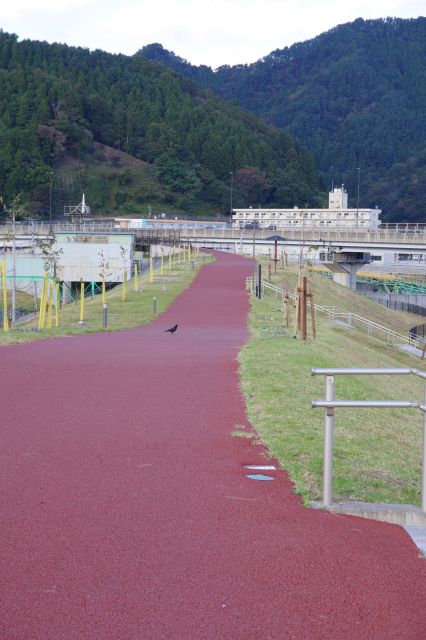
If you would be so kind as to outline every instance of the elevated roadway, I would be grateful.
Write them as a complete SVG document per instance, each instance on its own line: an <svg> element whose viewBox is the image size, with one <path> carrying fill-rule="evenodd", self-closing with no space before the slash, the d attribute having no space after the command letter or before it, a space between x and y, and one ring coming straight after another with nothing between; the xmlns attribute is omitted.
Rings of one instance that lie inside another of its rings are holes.
<svg viewBox="0 0 426 640"><path fill-rule="evenodd" d="M280 246L292 247L309 246L321 248L342 248L348 250L373 252L377 250L383 251L402 252L426 255L426 233L405 233L393 230L370 232L354 230L350 231L338 231L311 229L301 230L284 229L272 230L263 229L249 230L226 229L212 230L207 228L200 230L183 230L181 235L182 239L213 248L226 245L240 253L241 244L244 250L256 243L256 253L262 253L264 249L274 246L274 241L268 239L274 236L282 236L285 241L279 241Z"/></svg>
<svg viewBox="0 0 426 640"><path fill-rule="evenodd" d="M206 222L203 229L199 225L191 227L189 221L183 221L171 231L169 222L153 222L152 229L143 230L147 243L190 242L195 245L237 253L253 255L268 255L274 246L273 236L279 236L285 239L278 242L279 248L284 246L288 256L299 256L302 247L312 260L319 259L319 251L338 249L349 251L362 251L382 255L382 260L375 264L375 268L396 263L393 267L406 271L408 266L417 272L426 268L426 231L423 227L391 228L381 229L376 231L305 228L294 228L242 230L223 225L219 228L219 224ZM114 222L97 221L93 220L76 227L70 224L56 223L52 225L52 231L56 233L75 230L83 231L88 234L102 232L129 233L132 229L118 229ZM48 236L51 227L46 223L37 222L36 224L17 224L17 244L27 245L30 238ZM3 246L11 246L11 226L4 225L0 227L0 244L3 237ZM140 230L134 230L135 242L140 244L143 240ZM402 259L407 264L400 264L399 254L406 254ZM415 266L411 260L417 261Z"/></svg>

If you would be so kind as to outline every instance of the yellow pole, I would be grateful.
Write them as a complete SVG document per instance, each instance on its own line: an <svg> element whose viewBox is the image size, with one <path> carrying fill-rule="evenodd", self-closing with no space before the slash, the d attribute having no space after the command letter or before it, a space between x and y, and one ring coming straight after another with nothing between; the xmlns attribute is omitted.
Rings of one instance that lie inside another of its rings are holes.
<svg viewBox="0 0 426 640"><path fill-rule="evenodd" d="M85 289L85 283L81 281L80 305L80 322L82 323L84 320L84 301L85 295L84 297Z"/></svg>
<svg viewBox="0 0 426 640"><path fill-rule="evenodd" d="M53 280L50 280L49 285L49 298L48 319L48 329L52 329L52 314L53 298L53 294L54 284Z"/></svg>
<svg viewBox="0 0 426 640"><path fill-rule="evenodd" d="M169 244L168 251L168 263L167 267L170 272L171 269L171 259L172 255L171 251L171 247Z"/></svg>
<svg viewBox="0 0 426 640"><path fill-rule="evenodd" d="M6 270L6 262L4 258L1 264L1 266L2 290L3 288L3 328L5 332L9 332L8 313L7 293Z"/></svg>
<svg viewBox="0 0 426 640"><path fill-rule="evenodd" d="M42 329L42 321L43 317L42 313L44 297L45 277L45 275L43 275L43 280L42 284L40 300L39 319L39 330Z"/></svg>
<svg viewBox="0 0 426 640"><path fill-rule="evenodd" d="M188 260L190 263L191 259L191 248L189 243L188 245Z"/></svg>
<svg viewBox="0 0 426 640"><path fill-rule="evenodd" d="M137 291L138 291L138 267L137 263L135 263L134 268L134 290Z"/></svg>
<svg viewBox="0 0 426 640"><path fill-rule="evenodd" d="M105 279L106 278L102 277L102 301L103 305L106 304L106 292Z"/></svg>
<svg viewBox="0 0 426 640"><path fill-rule="evenodd" d="M55 286L55 326L59 328L60 322L60 289L58 281Z"/></svg>
<svg viewBox="0 0 426 640"><path fill-rule="evenodd" d="M162 253L161 258L161 266L160 273L162 277L164 274L164 257Z"/></svg>
<svg viewBox="0 0 426 640"><path fill-rule="evenodd" d="M46 304L47 292L48 272L44 271L42 288L40 304L39 321L39 329L43 329L45 324Z"/></svg>
<svg viewBox="0 0 426 640"><path fill-rule="evenodd" d="M178 260L179 265L181 262L181 245L179 245Z"/></svg>
<svg viewBox="0 0 426 640"><path fill-rule="evenodd" d="M149 260L150 268L150 273L149 275L150 283L153 283L153 260L151 256Z"/></svg>
<svg viewBox="0 0 426 640"><path fill-rule="evenodd" d="M127 273L126 269L123 273L123 280L122 297L122 301L123 303L126 299L126 293L127 277Z"/></svg>

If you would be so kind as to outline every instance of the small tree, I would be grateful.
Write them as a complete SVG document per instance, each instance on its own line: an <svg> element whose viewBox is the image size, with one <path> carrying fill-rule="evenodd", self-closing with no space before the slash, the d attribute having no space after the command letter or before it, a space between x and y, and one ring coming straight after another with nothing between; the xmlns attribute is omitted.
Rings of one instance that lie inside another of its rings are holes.
<svg viewBox="0 0 426 640"><path fill-rule="evenodd" d="M3 196L0 195L0 203L3 207L4 212L7 213L8 220L12 220L13 216L17 221L29 219L30 213L27 202L24 201L24 197L22 193L20 193L7 205Z"/></svg>
<svg viewBox="0 0 426 640"><path fill-rule="evenodd" d="M98 264L98 269L99 269L98 273L99 275L101 280L105 280L107 278L112 275L111 267L110 264L105 257L103 251L102 251L98 253L98 256L100 256L100 260Z"/></svg>
<svg viewBox="0 0 426 640"><path fill-rule="evenodd" d="M54 234L50 234L44 239L38 239L34 242L43 257L44 261L44 268L46 271L53 272L53 276L56 278L58 269L60 268L60 258L63 253L63 248L57 249L56 246L56 238Z"/></svg>
<svg viewBox="0 0 426 640"><path fill-rule="evenodd" d="M111 268L109 263L105 257L103 251L102 251L97 254L100 256L100 261L98 264L99 271L98 272L102 282L102 296L103 304L106 305L106 290L105 281L112 273Z"/></svg>

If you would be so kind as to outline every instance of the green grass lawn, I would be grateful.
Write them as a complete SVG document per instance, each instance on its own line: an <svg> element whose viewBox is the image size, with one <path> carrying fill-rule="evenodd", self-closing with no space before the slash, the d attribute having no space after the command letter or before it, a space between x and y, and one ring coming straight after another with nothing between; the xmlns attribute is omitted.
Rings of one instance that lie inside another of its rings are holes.
<svg viewBox="0 0 426 640"><path fill-rule="evenodd" d="M324 376L311 377L311 367L327 367L394 368L405 367L426 369L424 361L389 346L356 330L331 324L325 319L317 318L317 340L309 338L306 342L293 338L293 325L288 329L283 326L282 301L270 292L260 300L253 297L249 321L252 337L240 354L242 386L247 404L249 417L260 437L288 472L306 501L320 499L322 492L322 457L324 409L311 409L311 400L324 398ZM420 492L422 432L422 414L418 410L365 409L335 409L334 488L336 501L360 501L420 504ZM402 333L420 320L410 314L391 311L333 282L312 274L311 279L315 302L322 305L336 305L373 320ZM413 376L370 376L366 377L336 376L335 399L394 399L422 401L424 384ZM274 277L275 283L293 290L297 279L297 267L292 266Z"/></svg>

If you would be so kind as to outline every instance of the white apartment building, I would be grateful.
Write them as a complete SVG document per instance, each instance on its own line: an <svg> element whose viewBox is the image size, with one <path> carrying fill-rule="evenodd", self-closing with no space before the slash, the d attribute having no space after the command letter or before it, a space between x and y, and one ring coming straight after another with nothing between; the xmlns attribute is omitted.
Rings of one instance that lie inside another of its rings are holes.
<svg viewBox="0 0 426 640"><path fill-rule="evenodd" d="M273 229L286 227L295 229L304 227L352 229L369 230L377 230L382 222L378 219L382 211L377 207L373 209L361 208L348 208L348 195L343 184L341 187L335 188L329 193L329 209L300 209L296 206L292 209L256 209L251 207L246 209L233 209L232 221L235 228L253 227L253 223L260 228L269 228Z"/></svg>

